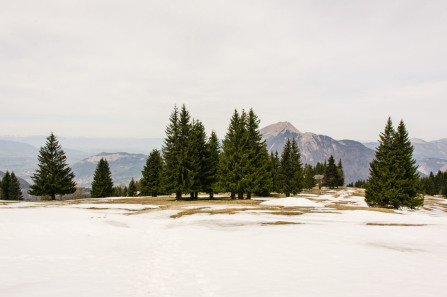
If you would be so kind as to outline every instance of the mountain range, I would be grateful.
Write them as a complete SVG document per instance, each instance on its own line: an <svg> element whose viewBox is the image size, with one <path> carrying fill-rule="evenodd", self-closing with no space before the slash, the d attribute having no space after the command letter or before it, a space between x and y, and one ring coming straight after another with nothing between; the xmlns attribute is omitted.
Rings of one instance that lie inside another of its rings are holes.
<svg viewBox="0 0 447 297"><path fill-rule="evenodd" d="M58 138L67 156L67 161L75 173L77 183L83 186L89 186L93 178L94 171L97 163L101 157L105 157L109 163L115 184L127 184L131 178L139 179L148 154L154 148L161 149L163 138L132 139L121 138L117 139L67 138ZM374 157L374 151L378 144L377 142L362 143L354 140L336 140L328 136L307 132L301 132L289 122L280 122L265 127L260 130L270 152L276 151L280 154L288 138L295 138L300 150L302 163L314 165L318 162L323 162L333 155L337 163L341 158L346 177L344 182L349 183L359 179L366 179L369 174L369 164ZM32 136L30 137L0 137L0 171L14 171L16 175L30 182L30 178L37 166L38 147L45 145L45 136ZM419 166L419 171L423 176L439 170L447 171L447 139L443 139L429 142L419 139L411 139L415 150L413 155Z"/></svg>

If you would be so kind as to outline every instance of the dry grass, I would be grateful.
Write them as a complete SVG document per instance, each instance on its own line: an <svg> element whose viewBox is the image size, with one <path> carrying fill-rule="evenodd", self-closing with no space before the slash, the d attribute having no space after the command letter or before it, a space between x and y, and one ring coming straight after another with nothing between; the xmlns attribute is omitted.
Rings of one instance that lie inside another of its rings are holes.
<svg viewBox="0 0 447 297"><path fill-rule="evenodd" d="M360 210L373 211L387 213L396 213L394 210L390 209L382 208L364 207L358 206L340 205L329 205L328 208L331 208L339 210Z"/></svg>
<svg viewBox="0 0 447 297"><path fill-rule="evenodd" d="M304 224L302 223L296 222L280 221L277 221L273 222L269 222L261 223L261 225L283 225L300 224Z"/></svg>
<svg viewBox="0 0 447 297"><path fill-rule="evenodd" d="M426 226L426 224L405 224L389 223L368 223L365 225L372 226Z"/></svg>

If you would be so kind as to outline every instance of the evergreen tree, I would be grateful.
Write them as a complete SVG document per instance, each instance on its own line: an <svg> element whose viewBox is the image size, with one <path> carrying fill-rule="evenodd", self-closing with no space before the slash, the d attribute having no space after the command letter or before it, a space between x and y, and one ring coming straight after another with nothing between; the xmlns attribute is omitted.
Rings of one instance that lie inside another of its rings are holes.
<svg viewBox="0 0 447 297"><path fill-rule="evenodd" d="M155 197L162 192L163 160L158 150L154 149L150 154L146 162L146 164L142 172L143 177L140 182L141 190L142 195L152 195L150 196Z"/></svg>
<svg viewBox="0 0 447 297"><path fill-rule="evenodd" d="M191 190L191 198L198 199L198 193L203 190L206 182L206 157L207 151L206 138L206 134L205 129L202 123L198 120L194 120L192 124L191 133L189 144L189 151L190 167L192 179Z"/></svg>
<svg viewBox="0 0 447 297"><path fill-rule="evenodd" d="M417 170L416 162L413 158L413 153L414 149L409 138L404 122L400 121L393 139L396 149L396 165L398 166L398 170L396 173L396 179L395 186L397 189L397 194L392 201L392 205L398 206L396 208L405 207L415 208L422 205L423 205L423 197L418 195L419 187L419 177Z"/></svg>
<svg viewBox="0 0 447 297"><path fill-rule="evenodd" d="M8 170L2 180L1 188L2 200L10 200L9 197L9 190L11 182L11 176Z"/></svg>
<svg viewBox="0 0 447 297"><path fill-rule="evenodd" d="M375 158L370 164L370 177L366 189L365 196L365 200L369 206L376 207L396 208L407 207L414 208L423 204L423 197L420 197L417 192L418 184L418 178L415 163L412 158L413 148L408 138L408 134L402 120L396 132L394 129L390 118L389 117L384 132L380 134L379 146L376 148Z"/></svg>
<svg viewBox="0 0 447 297"><path fill-rule="evenodd" d="M272 191L275 192L279 193L281 188L280 182L280 161L277 150L276 152L275 150L275 154L271 153L270 156L271 167L272 173Z"/></svg>
<svg viewBox="0 0 447 297"><path fill-rule="evenodd" d="M228 129L222 144L222 154L219 161L219 186L223 191L231 193L231 198L234 199L237 192L240 199L242 198L245 187L244 172L247 167L248 157L246 153L245 155L247 144L247 134L245 130L246 116L244 111L240 116L236 109L230 121Z"/></svg>
<svg viewBox="0 0 447 297"><path fill-rule="evenodd" d="M328 161L326 169L324 176L324 184L330 188L331 189L332 189L339 186L338 185L339 179L337 166L335 165L335 161L333 156L331 155Z"/></svg>
<svg viewBox="0 0 447 297"><path fill-rule="evenodd" d="M23 197L20 186L20 182L19 181L15 175L13 171L10 176L10 181L8 189L8 199L11 200L23 200Z"/></svg>
<svg viewBox="0 0 447 297"><path fill-rule="evenodd" d="M216 134L213 130L210 136L206 145L206 151L203 171L204 171L203 191L204 191L210 195L210 198L213 198L214 193L216 186L217 181L218 183L218 174L219 154L220 156L219 149L219 144L218 139Z"/></svg>
<svg viewBox="0 0 447 297"><path fill-rule="evenodd" d="M281 186L281 190L288 198L292 194L296 194L300 192L302 188L302 165L300 160L300 156L297 144L294 138L292 142L288 139L281 156L280 166Z"/></svg>
<svg viewBox="0 0 447 297"><path fill-rule="evenodd" d="M47 195L51 197L52 201L56 199L56 194L62 195L67 194L71 194L75 192L74 174L67 163L67 159L55 135L52 133L47 139L46 145L40 149L38 159L39 163L38 168L31 178L33 180L34 184L30 186L29 194L39 196Z"/></svg>
<svg viewBox="0 0 447 297"><path fill-rule="evenodd" d="M135 197L137 193L137 189L134 179L132 178L127 189L127 196L130 197Z"/></svg>
<svg viewBox="0 0 447 297"><path fill-rule="evenodd" d="M182 193L190 193L193 177L191 170L191 161L189 157L189 147L191 126L189 113L183 104L181 112L179 112L176 106L170 117L170 122L166 129L166 136L163 147L163 155L165 166L165 181L166 189L169 191L175 192L177 200L182 198Z"/></svg>
<svg viewBox="0 0 447 297"><path fill-rule="evenodd" d="M108 162L105 158L101 158L96 168L94 175L92 184L91 197L94 198L100 198L109 197L113 196L114 191L113 187L113 183L112 176Z"/></svg>
<svg viewBox="0 0 447 297"><path fill-rule="evenodd" d="M345 177L344 173L341 158L337 166L337 187L343 186L344 185L344 181Z"/></svg>
<svg viewBox="0 0 447 297"><path fill-rule="evenodd" d="M311 165L306 164L305 169L303 184L303 188L308 189L312 189L316 184L314 177L314 173L313 169Z"/></svg>

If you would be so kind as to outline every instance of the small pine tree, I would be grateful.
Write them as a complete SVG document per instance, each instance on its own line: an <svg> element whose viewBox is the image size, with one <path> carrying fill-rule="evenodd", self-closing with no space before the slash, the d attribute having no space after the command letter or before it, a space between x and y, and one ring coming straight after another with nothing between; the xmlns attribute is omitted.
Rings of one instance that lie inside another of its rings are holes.
<svg viewBox="0 0 447 297"><path fill-rule="evenodd" d="M306 164L305 169L303 184L303 188L308 189L312 189L316 184L314 176L314 173L311 165Z"/></svg>
<svg viewBox="0 0 447 297"><path fill-rule="evenodd" d="M91 197L96 198L101 198L113 196L113 184L112 175L107 160L103 158L101 158L96 168L94 175L92 184Z"/></svg>
<svg viewBox="0 0 447 297"><path fill-rule="evenodd" d="M337 187L343 186L344 185L344 181L345 177L344 173L341 158L337 166Z"/></svg>
<svg viewBox="0 0 447 297"><path fill-rule="evenodd" d="M338 187L339 178L338 175L338 170L336 164L335 166L335 161L333 156L331 155L328 161L326 169L324 176L324 184L330 188L331 189Z"/></svg>
<svg viewBox="0 0 447 297"><path fill-rule="evenodd" d="M11 182L11 176L8 170L2 180L1 188L2 200L10 200L9 197L9 190Z"/></svg>
<svg viewBox="0 0 447 297"><path fill-rule="evenodd" d="M38 196L49 195L52 201L56 199L56 194L62 195L67 194L71 194L75 192L74 174L67 163L67 158L58 141L55 135L52 133L47 139L46 145L40 149L38 159L39 162L38 167L31 179L33 180L34 184L30 186L29 194Z"/></svg>
<svg viewBox="0 0 447 297"><path fill-rule="evenodd" d="M10 176L10 180L8 192L8 199L11 200L23 200L23 197L22 192L20 187L20 183L13 171Z"/></svg>
<svg viewBox="0 0 447 297"><path fill-rule="evenodd" d="M153 197L155 197L162 192L162 187L163 165L163 161L159 151L155 149L150 153L145 166L142 172L143 177L140 182L141 191L142 195L150 195Z"/></svg>
<svg viewBox="0 0 447 297"><path fill-rule="evenodd" d="M137 193L137 189L134 179L132 178L127 189L127 196L130 197L135 197Z"/></svg>
<svg viewBox="0 0 447 297"><path fill-rule="evenodd" d="M291 143L289 138L285 145L283 152L281 156L280 167L281 186L281 190L288 198L292 194L296 194L300 192L302 188L302 168L299 151L295 138Z"/></svg>

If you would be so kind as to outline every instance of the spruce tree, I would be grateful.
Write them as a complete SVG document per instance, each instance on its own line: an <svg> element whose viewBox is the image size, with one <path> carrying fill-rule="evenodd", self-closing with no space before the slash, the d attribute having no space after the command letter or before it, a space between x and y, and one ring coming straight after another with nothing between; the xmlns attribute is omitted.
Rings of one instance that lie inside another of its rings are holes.
<svg viewBox="0 0 447 297"><path fill-rule="evenodd" d="M280 181L280 161L277 150L274 155L271 151L270 158L272 174L272 192L276 192L279 193L281 188Z"/></svg>
<svg viewBox="0 0 447 297"><path fill-rule="evenodd" d="M239 198L242 198L245 187L245 180L243 179L247 165L248 157L246 153L247 141L247 133L245 132L246 124L246 115L244 111L240 116L237 110L235 110L230 122L228 129L222 144L222 153L219 162L219 186L223 191L231 193L231 198L234 199L237 192Z"/></svg>
<svg viewBox="0 0 447 297"><path fill-rule="evenodd" d="M143 177L140 182L142 195L150 195L155 198L158 194L162 193L162 187L163 165L163 161L161 156L158 150L154 149L150 154L146 162L146 164L142 172Z"/></svg>
<svg viewBox="0 0 447 297"><path fill-rule="evenodd" d="M91 197L94 198L100 198L109 197L113 196L114 191L113 187L113 183L112 176L107 160L105 158L101 158L96 168L94 175L92 184Z"/></svg>
<svg viewBox="0 0 447 297"><path fill-rule="evenodd" d="M338 187L338 170L336 164L335 166L335 161L333 156L331 155L328 161L326 169L324 176L324 184L330 188L331 189Z"/></svg>
<svg viewBox="0 0 447 297"><path fill-rule="evenodd" d="M189 156L189 164L191 172L192 181L191 186L191 198L198 199L198 192L203 191L206 181L206 164L205 166L207 150L206 143L206 134L205 129L202 123L198 120L193 120L190 135L189 146L188 150Z"/></svg>
<svg viewBox="0 0 447 297"><path fill-rule="evenodd" d="M20 187L20 183L14 172L11 172L10 179L10 181L8 189L8 199L11 200L23 200L23 197L22 192Z"/></svg>
<svg viewBox="0 0 447 297"><path fill-rule="evenodd" d="M5 175L2 180L1 188L2 196L2 200L10 200L9 197L9 190L11 182L11 176L9 172L10 171L6 171Z"/></svg>
<svg viewBox="0 0 447 297"><path fill-rule="evenodd" d="M51 132L51 136L47 137L46 145L42 147L39 152L38 159L39 162L38 167L31 179L33 180L34 184L30 186L29 194L39 196L47 195L51 197L52 201L56 199L56 194L62 195L67 194L71 194L75 192L74 174L67 163L67 158L55 135Z"/></svg>
<svg viewBox="0 0 447 297"><path fill-rule="evenodd" d="M193 179L193 172L191 172L191 162L189 154L189 147L191 126L189 113L183 104L180 114L176 106L170 117L170 122L166 129L166 136L162 150L165 166L164 176L166 188L167 190L175 193L177 199L182 199L182 193L188 193L190 192Z"/></svg>
<svg viewBox="0 0 447 297"><path fill-rule="evenodd" d="M220 156L219 147L219 142L216 134L213 130L210 136L206 145L206 150L204 166L203 170L204 172L203 191L209 194L209 198L213 198L214 193L216 186L217 181L218 183L218 176L219 154Z"/></svg>
<svg viewBox="0 0 447 297"><path fill-rule="evenodd" d="M288 198L292 194L298 194L302 189L303 176L302 173L302 165L300 159L300 155L297 144L294 138L291 143L289 138L285 145L283 152L281 156L280 167L281 190Z"/></svg>
<svg viewBox="0 0 447 297"><path fill-rule="evenodd" d="M344 185L344 181L345 177L344 173L341 158L337 166L337 187L343 186Z"/></svg>
<svg viewBox="0 0 447 297"><path fill-rule="evenodd" d="M418 180L415 163L412 158L413 148L408 138L408 134L402 121L396 131L394 130L391 119L389 117L384 132L380 134L379 146L376 148L375 158L370 164L370 177L367 184L365 194L365 200L369 206L376 207L397 208L406 207L414 208L423 204L423 198L417 194Z"/></svg>
<svg viewBox="0 0 447 297"><path fill-rule="evenodd" d="M306 164L304 172L303 188L308 189L312 189L316 184L314 176L314 171L311 165Z"/></svg>
<svg viewBox="0 0 447 297"><path fill-rule="evenodd" d="M416 162L413 158L413 154L414 148L410 141L406 127L403 121L400 121L393 139L396 149L396 165L398 166L398 170L396 173L396 181L395 186L397 189L397 194L392 201L392 205L398 206L396 208L404 207L415 208L423 205L423 197L418 194L419 188L419 177L417 170Z"/></svg>
<svg viewBox="0 0 447 297"><path fill-rule="evenodd" d="M127 196L130 197L135 197L137 193L137 189L134 179L132 178L127 189Z"/></svg>

